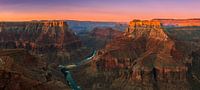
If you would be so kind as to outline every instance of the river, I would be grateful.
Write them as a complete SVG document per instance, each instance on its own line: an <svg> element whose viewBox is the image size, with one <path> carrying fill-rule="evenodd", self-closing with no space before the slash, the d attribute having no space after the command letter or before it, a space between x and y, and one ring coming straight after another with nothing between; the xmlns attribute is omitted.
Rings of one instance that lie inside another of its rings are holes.
<svg viewBox="0 0 200 90"><path fill-rule="evenodd" d="M80 86L78 86L76 82L73 78L71 72L69 70L77 67L85 64L91 61L94 56L96 55L96 51L94 51L91 56L86 57L85 59L80 62L76 64L68 65L67 66L59 65L60 69L61 67L61 72L64 74L65 78L65 79L67 83L70 87L72 90L81 90Z"/></svg>

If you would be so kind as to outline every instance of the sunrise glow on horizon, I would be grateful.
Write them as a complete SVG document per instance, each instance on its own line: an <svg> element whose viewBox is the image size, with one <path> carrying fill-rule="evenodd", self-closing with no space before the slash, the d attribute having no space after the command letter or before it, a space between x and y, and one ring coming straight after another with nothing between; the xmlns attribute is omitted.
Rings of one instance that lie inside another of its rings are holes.
<svg viewBox="0 0 200 90"><path fill-rule="evenodd" d="M144 19L165 18L173 18L177 19L194 18L198 18L200 17L200 13L199 8L200 1L196 0L142 0L1 0L0 3L0 21L20 21L41 20L80 20L85 21L83 20L92 21L114 21L125 22L129 21L133 19Z"/></svg>

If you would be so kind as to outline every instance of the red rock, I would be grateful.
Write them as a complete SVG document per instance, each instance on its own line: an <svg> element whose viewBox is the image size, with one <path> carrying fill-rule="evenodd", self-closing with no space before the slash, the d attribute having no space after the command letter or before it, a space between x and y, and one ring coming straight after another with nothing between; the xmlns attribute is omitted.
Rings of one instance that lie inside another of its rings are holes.
<svg viewBox="0 0 200 90"><path fill-rule="evenodd" d="M46 77L45 79L45 73L48 72L43 69L46 67L46 62L29 54L27 51L22 49L23 50L5 50L1 51L0 49L0 89L3 90L29 90L27 89L36 90L50 90L48 89L54 90L58 89L60 90L64 90L68 89L69 90L69 88L66 84L65 86L63 79L65 77L60 77L52 74L52 77L56 77L57 78L52 78L51 81L47 81ZM45 70L49 70L49 68L48 68ZM55 84L58 83L59 81L59 84ZM56 73L59 74L59 72Z"/></svg>
<svg viewBox="0 0 200 90"><path fill-rule="evenodd" d="M76 48L81 46L81 43L79 39L75 36L73 32L68 29L68 24L63 21L33 21L29 22L4 22L6 23L1 22L0 25L1 29L0 36L0 47L5 48L25 48L29 50L41 51L42 50L43 52L48 50L49 49L58 49L60 50L65 49Z"/></svg>
<svg viewBox="0 0 200 90"><path fill-rule="evenodd" d="M122 37L115 39L104 48L99 55L96 56L94 61L90 64L92 69L96 68L96 71L92 73L102 73L97 75L94 77L99 77L110 78L108 81L113 83L111 84L117 86L110 86L109 88L119 88L128 89L122 86L118 86L123 84L122 81L127 83L124 85L132 89L136 86L142 88L142 87L153 88L165 89L171 89L183 87L187 90L189 86L187 79L187 75L188 69L185 62L185 58L180 57L184 55L176 49L174 41L165 33L163 29L161 24L157 21L146 21L134 20L130 22L129 27ZM116 83L115 80L122 80ZM115 76L111 80L110 76ZM92 83L101 83L95 81ZM176 85L171 84L173 81ZM142 85L141 86L136 85Z"/></svg>

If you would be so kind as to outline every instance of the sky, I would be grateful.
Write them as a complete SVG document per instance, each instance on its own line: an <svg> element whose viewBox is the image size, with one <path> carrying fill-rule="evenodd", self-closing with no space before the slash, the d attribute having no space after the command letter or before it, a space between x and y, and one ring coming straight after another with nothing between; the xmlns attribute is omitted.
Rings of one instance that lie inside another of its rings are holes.
<svg viewBox="0 0 200 90"><path fill-rule="evenodd" d="M177 19L194 18L200 18L200 0L0 0L0 21L19 21L40 20L72 20L93 21L110 21L125 22L130 21L134 19L144 19L165 18L173 18Z"/></svg>

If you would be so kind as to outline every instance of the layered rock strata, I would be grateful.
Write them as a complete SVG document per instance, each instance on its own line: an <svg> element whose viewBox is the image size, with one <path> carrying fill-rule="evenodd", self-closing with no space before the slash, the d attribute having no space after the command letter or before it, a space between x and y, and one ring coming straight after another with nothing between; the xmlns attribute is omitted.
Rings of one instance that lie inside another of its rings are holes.
<svg viewBox="0 0 200 90"><path fill-rule="evenodd" d="M156 21L146 21L134 20L130 22L129 27L122 37L114 40L103 49L99 51L97 56L93 58L93 62L91 64L86 70L86 72L94 73L90 76L96 79L92 82L96 84L92 88L99 88L122 89L128 89L126 90L135 89L146 89L150 90L157 89L166 90L173 89L171 90L180 89L185 90L189 89L187 78L188 67L185 65L189 63L181 52L176 49L174 41L170 39L164 31L160 22ZM106 82L103 81L96 78L105 78ZM94 79L89 79L92 80Z"/></svg>
<svg viewBox="0 0 200 90"><path fill-rule="evenodd" d="M65 49L76 48L80 46L80 42L78 38L75 36L73 32L72 32L68 29L68 25L63 21L33 21L29 22L1 22L0 25L0 48L25 48L29 50L36 51L45 52L49 50L54 51L58 49Z"/></svg>
<svg viewBox="0 0 200 90"><path fill-rule="evenodd" d="M58 90L56 89L63 90L69 90L69 87L66 85L65 84L63 79L61 79L65 77L60 76L62 75L58 70L56 74L51 71L53 71L57 70L49 67L48 67L46 62L43 62L45 61L34 56L29 54L26 50L22 49L17 49L19 50L13 49L9 49L11 50L0 50L0 89L3 90L25 90L29 89L34 90Z"/></svg>

